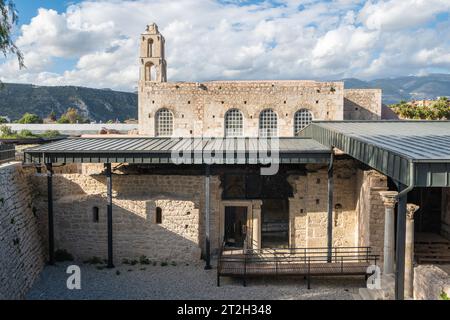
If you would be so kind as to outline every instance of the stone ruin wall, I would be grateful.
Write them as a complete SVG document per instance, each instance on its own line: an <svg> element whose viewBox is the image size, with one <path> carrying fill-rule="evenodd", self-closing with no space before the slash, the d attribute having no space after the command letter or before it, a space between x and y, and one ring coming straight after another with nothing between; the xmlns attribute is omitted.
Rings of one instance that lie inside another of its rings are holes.
<svg viewBox="0 0 450 320"><path fill-rule="evenodd" d="M334 176L333 246L372 246L374 254L379 254L381 264L383 251L384 235L384 215L385 209L379 194L380 191L388 190L386 177L376 171L359 169L357 160L339 160L335 161ZM290 209L290 244L295 247L327 247L327 187L328 175L326 166L308 165L308 172L302 176L290 176L290 182L294 189L294 197L289 199Z"/></svg>
<svg viewBox="0 0 450 320"><path fill-rule="evenodd" d="M448 267L445 272L441 267L434 265L420 265L414 269L414 300L441 300L442 293L446 293L450 298L450 274L448 273L450 269Z"/></svg>
<svg viewBox="0 0 450 320"><path fill-rule="evenodd" d="M327 247L327 227L328 213L327 209L328 197L328 191L327 187L328 179L327 166L313 165L308 165L306 175L300 176L291 176L290 181L294 188L294 197L290 199L290 242L293 247ZM355 191L356 181L356 162L352 160L337 160L335 163L334 174L334 185L333 236L333 246L357 246L357 240L358 218L356 211L357 195Z"/></svg>
<svg viewBox="0 0 450 320"><path fill-rule="evenodd" d="M358 246L371 246L373 249L373 253L380 255L380 264L383 259L384 233L384 225L385 207L379 192L388 190L387 181L387 177L374 170L357 170L356 187L355 191L357 196L356 211L359 223L358 228Z"/></svg>
<svg viewBox="0 0 450 320"><path fill-rule="evenodd" d="M198 260L204 247L204 176L164 175L119 175L113 175L114 254L117 262L124 258L133 259L145 254L149 259L192 261ZM55 221L56 249L66 249L78 259L87 259L95 256L106 258L107 247L106 206L106 178L101 174L102 166L94 165L83 165L78 171L71 167L66 168L71 173L64 173L64 169L58 167L59 173L54 175ZM354 160L337 160L334 173L335 185L333 227L334 246L373 246L377 254L382 254L384 226L384 207L377 192L387 189L386 177L375 172L358 169L358 162ZM325 247L327 242L327 165L308 165L306 175L290 175L289 180L294 189L294 197L289 199L290 215L290 244L294 247ZM219 176L212 176L211 181L211 251L216 253L221 243L221 188ZM36 201L37 212L43 219L41 224L42 234L46 235L47 188L45 174L36 174L32 180L40 201ZM158 226L154 220L156 207L163 209L163 224ZM94 223L92 219L93 207L99 207L99 223Z"/></svg>
<svg viewBox="0 0 450 320"><path fill-rule="evenodd" d="M265 109L272 108L278 115L279 136L293 137L294 133L294 113L301 109L309 109L316 120L343 120L343 101L344 91L342 82L288 81L219 81L215 82L195 83L161 83L141 82L139 92L139 126L140 134L155 136L155 113L162 108L166 108L174 112L174 136L190 137L195 136L209 136L224 137L224 118L227 111L234 108L239 109L244 115L244 136L257 137L259 125L259 113Z"/></svg>
<svg viewBox="0 0 450 320"><path fill-rule="evenodd" d="M204 244L204 176L162 175L122 175L113 175L113 229L114 253L116 264L125 259L136 259L144 255L153 261L199 261ZM107 254L106 179L104 175L100 174L102 166L92 165L85 165L77 170L85 173L63 173L62 168L53 176L54 190L55 248L67 250L78 260L85 260L94 257L105 259ZM213 251L218 249L220 241L215 235L219 234L218 203L221 194L219 190L220 183L218 177L211 177L211 245ZM37 193L36 205L42 219L41 224L42 234L46 234L47 191L45 174L34 174L33 185ZM155 217L157 207L162 208L162 224L156 224ZM99 208L99 221L94 223L93 216L94 207ZM75 168L69 168L69 172L73 172ZM43 238L45 247L47 239Z"/></svg>
<svg viewBox="0 0 450 320"><path fill-rule="evenodd" d="M382 89L344 89L344 120L380 120L382 117Z"/></svg>
<svg viewBox="0 0 450 320"><path fill-rule="evenodd" d="M0 300L7 299L22 299L40 273L43 268L45 259L39 231L38 218L34 209L33 198L33 191L29 184L29 172L23 169L21 163L8 163L0 166Z"/></svg>

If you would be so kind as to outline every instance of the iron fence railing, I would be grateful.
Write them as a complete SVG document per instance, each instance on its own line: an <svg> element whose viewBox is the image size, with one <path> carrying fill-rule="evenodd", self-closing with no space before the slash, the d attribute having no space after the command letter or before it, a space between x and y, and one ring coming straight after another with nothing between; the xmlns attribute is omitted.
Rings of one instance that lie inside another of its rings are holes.
<svg viewBox="0 0 450 320"><path fill-rule="evenodd" d="M8 144L0 143L0 162L6 162L15 160L15 145L13 144Z"/></svg>
<svg viewBox="0 0 450 320"><path fill-rule="evenodd" d="M368 278L367 268L372 265L376 265L379 259L378 255L373 254L370 247L334 247L332 251L332 259L330 259L328 248L300 248L278 249L245 249L225 250L224 245L220 251L218 262L217 275L217 283L220 287L220 276L241 277L245 287L248 277L279 276L304 276L308 282L309 289L311 276L359 275L363 275Z"/></svg>

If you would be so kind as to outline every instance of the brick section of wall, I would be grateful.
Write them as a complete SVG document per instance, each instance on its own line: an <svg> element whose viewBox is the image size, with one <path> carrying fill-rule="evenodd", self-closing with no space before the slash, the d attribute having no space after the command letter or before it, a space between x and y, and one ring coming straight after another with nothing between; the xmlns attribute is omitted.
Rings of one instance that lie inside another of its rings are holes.
<svg viewBox="0 0 450 320"><path fill-rule="evenodd" d="M445 292L450 297L450 275L446 272L437 266L433 265L420 265L414 269L414 299L419 300L439 300L441 294Z"/></svg>
<svg viewBox="0 0 450 320"><path fill-rule="evenodd" d="M382 90L378 89L344 89L344 120L377 120L381 119L382 113Z"/></svg>
<svg viewBox="0 0 450 320"><path fill-rule="evenodd" d="M371 246L375 254L379 254L382 261L384 241L384 221L385 209L379 192L388 190L387 183L387 177L373 170L365 171L359 169L357 173L356 190L357 201L356 206L356 210L358 217L358 246Z"/></svg>
<svg viewBox="0 0 450 320"><path fill-rule="evenodd" d="M259 120L260 112L269 108L273 109L278 115L279 136L294 136L294 113L303 108L311 110L315 120L343 120L343 97L344 91L342 82L288 81L216 81L218 82L192 83L145 83L141 82L139 96L139 130L141 134L155 136L155 113L162 108L166 108L172 111L174 115L174 136L224 136L224 118L227 111L237 107L244 115L244 136L254 137L258 136Z"/></svg>
<svg viewBox="0 0 450 320"><path fill-rule="evenodd" d="M290 242L293 247L327 247L327 227L328 215L327 210L328 194L327 183L328 179L327 166L308 165L306 175L302 176L292 176L288 179L294 189L294 197L290 199ZM356 171L354 168L355 162L351 160L339 160L335 162L334 175L334 185L333 236L333 246L356 246L357 217L355 209L356 200L355 194Z"/></svg>
<svg viewBox="0 0 450 320"><path fill-rule="evenodd" d="M29 186L27 173L23 170L21 164L17 163L0 165L0 300L5 299L22 299L40 273L44 265L44 256L40 238L37 218L33 212L32 191Z"/></svg>

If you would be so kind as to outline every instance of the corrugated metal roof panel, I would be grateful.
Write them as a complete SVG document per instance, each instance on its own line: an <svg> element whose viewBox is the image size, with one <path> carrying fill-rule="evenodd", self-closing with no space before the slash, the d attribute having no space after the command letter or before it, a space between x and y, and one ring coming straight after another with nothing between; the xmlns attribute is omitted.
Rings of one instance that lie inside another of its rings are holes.
<svg viewBox="0 0 450 320"><path fill-rule="evenodd" d="M172 153L185 157L185 163L193 163L202 164L214 158L218 163L243 164L253 164L267 154L267 147L274 146L276 153L272 157L278 156L282 158L273 162L286 160L290 163L325 163L329 161L330 150L316 141L308 138L283 138L267 143L266 139L251 138L154 138L126 137L122 138L92 137L88 138L75 138L60 141L25 150L25 160L30 163L42 163L46 162L57 163L74 163L121 162L125 159L131 163L179 163L180 159L171 161Z"/></svg>
<svg viewBox="0 0 450 320"><path fill-rule="evenodd" d="M450 134L450 121L339 121L323 122L319 121L312 124L301 132L301 136L312 138L327 146L333 146L379 171L404 184L410 184L409 172L411 164L415 163L415 186L450 187Z"/></svg>

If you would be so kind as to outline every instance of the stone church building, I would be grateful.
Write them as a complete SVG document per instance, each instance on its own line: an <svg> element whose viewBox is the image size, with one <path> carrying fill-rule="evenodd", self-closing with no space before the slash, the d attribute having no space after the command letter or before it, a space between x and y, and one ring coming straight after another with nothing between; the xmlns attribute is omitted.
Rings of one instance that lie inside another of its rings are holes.
<svg viewBox="0 0 450 320"><path fill-rule="evenodd" d="M410 159L403 160L403 153L396 154L382 142L383 136L371 136L378 125L394 133L403 127L382 122L383 108L381 90L365 89L345 89L344 82L290 81L211 81L199 83L168 81L164 38L154 23L140 36L139 119L139 136L90 137L67 140L25 151L26 163L47 164L48 174L38 173L30 176L30 181L37 193L33 204L40 219L46 246L51 250L64 249L81 261L95 257L113 259L116 265L124 259L139 259L142 255L153 261L180 261L191 262L217 255L221 247L257 249L261 248L372 247L373 252L380 255L381 266L386 256L382 251L389 250L388 268L392 267L394 250L394 216L386 218L396 202L396 195L412 182L406 174L414 168ZM450 195L445 179L427 180L422 187L415 188L407 200L430 212L416 223L416 231L427 232L450 238L450 208L447 200ZM232 143L232 162L222 157L217 163L205 165L203 160L179 164L171 162L170 153L183 145L198 144L222 150ZM279 167L275 175L260 175L261 164L249 156L252 143L260 144L263 139L279 140ZM353 152L346 150L360 142L349 141L342 145L326 142L341 133L353 139L359 130L365 130L375 142ZM372 158L370 151L378 145L380 149L379 156ZM419 203L426 196L437 201ZM47 220L46 211L51 212L51 225ZM330 128L344 122L344 127ZM240 158L242 140L244 156ZM401 138L396 144L403 145Z"/></svg>

